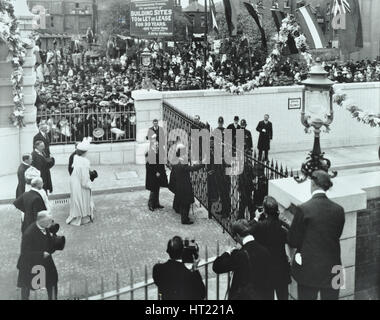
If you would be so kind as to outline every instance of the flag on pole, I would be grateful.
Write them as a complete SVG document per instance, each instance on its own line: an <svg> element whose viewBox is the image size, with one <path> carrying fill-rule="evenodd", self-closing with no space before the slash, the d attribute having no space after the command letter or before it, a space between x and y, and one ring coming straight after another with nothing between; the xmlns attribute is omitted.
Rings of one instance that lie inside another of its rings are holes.
<svg viewBox="0 0 380 320"><path fill-rule="evenodd" d="M351 12L351 8L350 5L347 0L334 0L332 12L334 16L337 16L339 14L344 14L349 13Z"/></svg>
<svg viewBox="0 0 380 320"><path fill-rule="evenodd" d="M346 54L358 51L363 47L363 32L361 14L359 2L358 0L345 0L343 4L346 11L340 14L345 14L345 29L339 31L339 39L340 47L345 55Z"/></svg>
<svg viewBox="0 0 380 320"><path fill-rule="evenodd" d="M316 20L315 16L312 12L309 5L307 5L297 9L296 14L297 20L300 25L302 30L306 37L309 45L311 49L321 49L327 46L326 40L323 33Z"/></svg>
<svg viewBox="0 0 380 320"><path fill-rule="evenodd" d="M283 11L276 9L271 9L273 19L276 26L277 32L279 32L282 24L283 19L287 16L286 15Z"/></svg>
<svg viewBox="0 0 380 320"><path fill-rule="evenodd" d="M262 45L264 49L267 49L267 42L264 28L263 28L261 20L257 11L253 6L252 4L245 2L244 3L244 4L249 13L255 21L258 26L259 29L261 34Z"/></svg>
<svg viewBox="0 0 380 320"><path fill-rule="evenodd" d="M272 15L274 21L276 26L277 32L279 32L281 28L283 19L286 17L286 13L278 9L271 9ZM293 37L289 35L287 42L287 45L291 54L296 54L299 52L297 48Z"/></svg>
<svg viewBox="0 0 380 320"><path fill-rule="evenodd" d="M237 36L238 19L238 15L240 10L239 6L240 2L236 0L223 0L225 11L226 18L230 36Z"/></svg>
<svg viewBox="0 0 380 320"><path fill-rule="evenodd" d="M213 30L217 33L219 33L219 29L216 18L216 10L215 5L213 0L210 0L210 9L212 25Z"/></svg>

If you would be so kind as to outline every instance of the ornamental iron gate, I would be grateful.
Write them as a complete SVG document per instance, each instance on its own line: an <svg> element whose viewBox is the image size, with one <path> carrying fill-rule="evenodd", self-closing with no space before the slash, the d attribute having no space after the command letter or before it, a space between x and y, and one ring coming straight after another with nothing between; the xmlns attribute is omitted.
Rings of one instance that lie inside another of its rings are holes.
<svg viewBox="0 0 380 320"><path fill-rule="evenodd" d="M224 230L231 233L230 226L233 221L243 218L249 220L254 217L254 213L258 207L262 206L263 200L268 193L268 180L285 178L295 176L292 169L289 173L288 168L272 160L266 163L259 161L256 150L233 150L232 145L225 143L216 137L212 137L210 133L210 164L207 164L202 170L191 173L191 177L195 198L208 210L209 218L215 218ZM167 140L168 159L172 158L175 147L172 146L179 141L188 147L189 160L191 157L191 129L206 129L210 131L210 127L202 122L195 122L193 118L164 101L163 104L163 119L168 133ZM226 164L223 159L223 164L213 164L214 148L215 143L222 143L223 148L228 148L229 152L233 152L235 157L230 164ZM228 169L230 175L226 174ZM244 162L240 161L244 158Z"/></svg>

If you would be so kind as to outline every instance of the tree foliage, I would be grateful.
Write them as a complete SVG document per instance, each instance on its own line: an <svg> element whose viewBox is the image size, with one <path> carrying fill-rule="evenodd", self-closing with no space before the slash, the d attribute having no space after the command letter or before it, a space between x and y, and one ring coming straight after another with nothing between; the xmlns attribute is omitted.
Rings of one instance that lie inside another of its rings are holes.
<svg viewBox="0 0 380 320"><path fill-rule="evenodd" d="M252 52L261 51L261 34L255 21L250 15L242 2L250 2L247 0L240 0L240 13L238 17L238 33L244 34L248 39ZM270 9L272 4L272 0L264 0L263 2L265 9L260 11L263 15L262 23L266 34L268 45L268 50L270 50L274 43L273 37L277 33ZM214 35L218 39L230 38L229 33L225 15L223 7L223 11L217 13L217 17L216 17L219 28L219 35Z"/></svg>
<svg viewBox="0 0 380 320"><path fill-rule="evenodd" d="M125 36L129 36L130 30L130 6L131 0L110 0L108 7L104 12L101 17L99 23L99 29L108 34L108 35L112 35L119 34Z"/></svg>

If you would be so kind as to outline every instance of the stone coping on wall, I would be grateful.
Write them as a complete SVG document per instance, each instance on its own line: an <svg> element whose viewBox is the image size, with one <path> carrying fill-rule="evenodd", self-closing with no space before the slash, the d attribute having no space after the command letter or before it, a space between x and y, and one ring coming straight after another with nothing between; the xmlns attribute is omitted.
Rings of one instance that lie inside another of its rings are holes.
<svg viewBox="0 0 380 320"><path fill-rule="evenodd" d="M340 89L354 89L373 88L380 88L380 82L364 82L360 83L340 83L333 85Z"/></svg>
<svg viewBox="0 0 380 320"><path fill-rule="evenodd" d="M307 201L311 198L310 187L310 181L309 179L303 183L299 184L292 178L285 179L273 180L269 182L269 194L277 200L282 207L287 208L292 204L299 205ZM355 183L347 184L347 180L342 177L333 179L334 186L327 192L327 196L332 200L342 206L347 213L361 210L366 207L367 199L366 193L361 186Z"/></svg>
<svg viewBox="0 0 380 320"><path fill-rule="evenodd" d="M233 95L225 90L214 89L209 90L195 90L173 91L166 91L162 92L163 99L178 98L206 97ZM251 92L244 93L244 95L269 94L283 93L290 92L302 92L304 86L284 86L282 87L262 87L258 88Z"/></svg>
<svg viewBox="0 0 380 320"><path fill-rule="evenodd" d="M233 95L224 90L214 89L209 90L195 90L173 91L166 91L162 92L163 99L178 98L205 97L219 96L228 95ZM295 85L293 86L265 87L258 88L251 92L244 93L244 95L266 94L287 93L302 92L304 86L300 85ZM339 89L353 89L376 88L380 88L380 82L365 82L361 83L343 83L345 84L338 83L334 85Z"/></svg>
<svg viewBox="0 0 380 320"><path fill-rule="evenodd" d="M380 198L380 171L372 172L360 174L356 175L346 176L340 178L343 184L350 185L355 185L361 189L366 192L368 201Z"/></svg>
<svg viewBox="0 0 380 320"><path fill-rule="evenodd" d="M380 171L372 172L348 176L338 177L332 180L334 184L333 188L327 192L327 196L334 201L343 206L346 212L353 212L366 208L367 201L370 200L380 198ZM278 201L284 208L288 208L291 203L298 205L305 202L310 199L310 179L303 183L299 184L291 178L287 179L273 180L269 182L269 193L278 200Z"/></svg>

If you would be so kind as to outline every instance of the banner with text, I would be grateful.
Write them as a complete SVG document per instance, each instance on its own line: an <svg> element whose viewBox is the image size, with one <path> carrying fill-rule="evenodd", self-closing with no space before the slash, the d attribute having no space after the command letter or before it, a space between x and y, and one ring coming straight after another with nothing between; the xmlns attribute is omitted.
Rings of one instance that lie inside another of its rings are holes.
<svg viewBox="0 0 380 320"><path fill-rule="evenodd" d="M140 38L173 36L173 10L174 4L173 0L133 0L131 3L131 13L130 30L131 36L142 37Z"/></svg>

